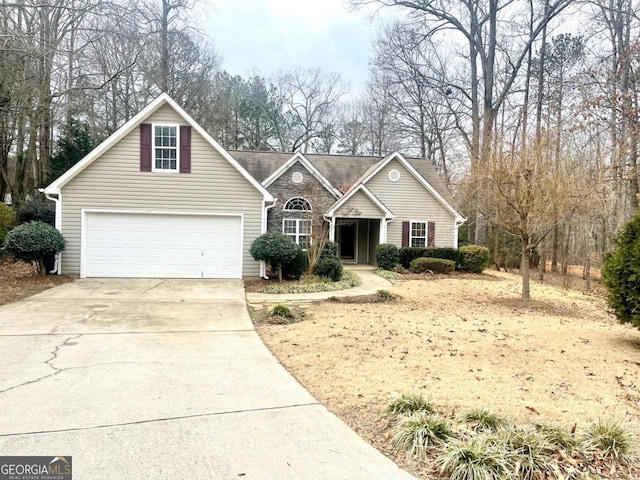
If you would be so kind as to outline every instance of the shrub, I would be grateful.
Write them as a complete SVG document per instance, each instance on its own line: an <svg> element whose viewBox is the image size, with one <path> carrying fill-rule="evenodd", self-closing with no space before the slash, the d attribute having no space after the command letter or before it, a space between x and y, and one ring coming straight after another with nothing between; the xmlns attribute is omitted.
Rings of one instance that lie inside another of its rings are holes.
<svg viewBox="0 0 640 480"><path fill-rule="evenodd" d="M486 438L480 437L471 440L468 444L458 445L449 445L441 455L437 458L436 463L440 466L441 472L449 475L449 480L499 480L507 478L508 464L502 451Z"/></svg>
<svg viewBox="0 0 640 480"><path fill-rule="evenodd" d="M274 316L286 318L293 318L294 316L290 308L286 305L281 304L277 304L270 310L269 314L270 316Z"/></svg>
<svg viewBox="0 0 640 480"><path fill-rule="evenodd" d="M4 241L6 235L10 229L15 223L15 216L12 208L0 202L0 245L2 245Z"/></svg>
<svg viewBox="0 0 640 480"><path fill-rule="evenodd" d="M35 221L43 222L53 226L55 225L55 204L53 201L49 200L42 194L38 194L24 199L16 204L15 213L18 223L25 223Z"/></svg>
<svg viewBox="0 0 640 480"><path fill-rule="evenodd" d="M605 255L602 270L602 280L608 291L607 302L611 310L621 323L629 323L640 329L640 210L631 219L614 238L613 242L614 246L613 250Z"/></svg>
<svg viewBox="0 0 640 480"><path fill-rule="evenodd" d="M396 425L392 441L395 448L405 450L421 459L425 458L429 448L435 445L440 444L450 438L453 434L447 422L444 418L423 411L419 411L404 418Z"/></svg>
<svg viewBox="0 0 640 480"><path fill-rule="evenodd" d="M299 248L293 240L288 236L279 232L270 232L262 235L255 239L250 248L250 252L254 259L260 261L264 261L277 271L279 281L282 281L282 265L291 262L297 257Z"/></svg>
<svg viewBox="0 0 640 480"><path fill-rule="evenodd" d="M342 278L343 270L343 266L340 260L336 257L326 256L319 259L314 269L314 274L321 277L330 279L333 282L338 282Z"/></svg>
<svg viewBox="0 0 640 480"><path fill-rule="evenodd" d="M430 414L436 412L430 400L426 399L421 395L416 393L411 394L404 394L391 400L385 409L385 413L389 415L401 415L419 412L425 412Z"/></svg>
<svg viewBox="0 0 640 480"><path fill-rule="evenodd" d="M450 260L435 258L428 258L424 257L422 258L418 258L412 261L410 265L410 271L414 273L424 273L431 270L434 273L440 273L447 274L454 271L456 265L454 261Z"/></svg>
<svg viewBox="0 0 640 480"><path fill-rule="evenodd" d="M384 302L388 302L393 300L394 298L393 294L387 290L383 289L378 289L375 294L378 300Z"/></svg>
<svg viewBox="0 0 640 480"><path fill-rule="evenodd" d="M440 258L454 261L457 264L459 260L459 254L458 250L454 248L436 247L404 247L399 250L399 263L405 268L409 268L412 261L418 258L426 257L431 258Z"/></svg>
<svg viewBox="0 0 640 480"><path fill-rule="evenodd" d="M307 252L300 248L299 247L296 256L293 260L282 265L283 271L283 278L290 279L299 280L304 273L308 270L308 257Z"/></svg>
<svg viewBox="0 0 640 480"><path fill-rule="evenodd" d="M550 426L544 425L541 431L549 443L556 447L569 453L575 452L577 445L576 438L568 431L561 427Z"/></svg>
<svg viewBox="0 0 640 480"><path fill-rule="evenodd" d="M379 244L376 250L376 261L379 268L383 270L391 270L398 264L399 260L399 250L394 244Z"/></svg>
<svg viewBox="0 0 640 480"><path fill-rule="evenodd" d="M598 421L585 431L584 445L587 450L598 450L606 457L617 462L622 461L626 461L630 458L633 448L633 440L627 431L616 421L605 421L607 422Z"/></svg>
<svg viewBox="0 0 640 480"><path fill-rule="evenodd" d="M468 424L471 424L471 428L476 431L495 431L500 428L508 426L508 422L505 418L491 412L484 408L476 408L460 416L462 421Z"/></svg>
<svg viewBox="0 0 640 480"><path fill-rule="evenodd" d="M337 257L338 248L338 244L334 242L326 242L323 246L322 252L321 253L321 257L331 256L332 257Z"/></svg>
<svg viewBox="0 0 640 480"><path fill-rule="evenodd" d="M480 273L489 266L489 251L486 247L475 245L468 245L460 248L459 252L460 256L460 268L461 270L473 273Z"/></svg>
<svg viewBox="0 0 640 480"><path fill-rule="evenodd" d="M61 233L52 226L46 223L34 221L17 226L6 235L3 247L18 259L29 262L37 262L39 267L40 274L44 275L46 272L44 263L45 257L56 254L64 250L65 246L65 241Z"/></svg>

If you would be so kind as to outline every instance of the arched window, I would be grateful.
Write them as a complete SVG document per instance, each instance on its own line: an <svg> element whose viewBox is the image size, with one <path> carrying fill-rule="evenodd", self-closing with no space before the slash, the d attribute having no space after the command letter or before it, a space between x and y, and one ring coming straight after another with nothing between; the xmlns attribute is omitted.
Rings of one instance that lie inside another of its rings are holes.
<svg viewBox="0 0 640 480"><path fill-rule="evenodd" d="M312 211L311 206L309 202L303 198L299 197L295 197L290 199L285 203L284 210L287 211Z"/></svg>

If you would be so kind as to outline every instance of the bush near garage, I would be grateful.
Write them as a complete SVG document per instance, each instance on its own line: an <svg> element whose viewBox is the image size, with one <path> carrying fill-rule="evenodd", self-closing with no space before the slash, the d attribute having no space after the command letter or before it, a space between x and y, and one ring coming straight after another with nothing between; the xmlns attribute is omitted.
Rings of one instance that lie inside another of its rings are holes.
<svg viewBox="0 0 640 480"><path fill-rule="evenodd" d="M255 239L250 248L250 253L255 260L259 261L263 261L270 265L273 270L277 271L279 281L281 282L283 278L283 271L282 266L293 261L297 257L299 248L297 244L288 236L279 232L268 232Z"/></svg>
<svg viewBox="0 0 640 480"><path fill-rule="evenodd" d="M61 233L52 226L44 222L34 221L17 226L6 235L4 243L4 248L17 259L29 262L37 262L40 275L45 275L46 271L45 264L45 258L63 251L65 247L65 241Z"/></svg>

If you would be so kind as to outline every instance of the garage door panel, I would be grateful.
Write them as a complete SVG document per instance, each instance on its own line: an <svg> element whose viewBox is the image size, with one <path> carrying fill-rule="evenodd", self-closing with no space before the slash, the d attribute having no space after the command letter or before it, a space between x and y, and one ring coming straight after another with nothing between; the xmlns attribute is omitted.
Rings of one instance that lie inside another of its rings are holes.
<svg viewBox="0 0 640 480"><path fill-rule="evenodd" d="M88 212L85 218L85 276L90 277L136 277L159 278L241 278L241 217L206 215L183 215Z"/></svg>

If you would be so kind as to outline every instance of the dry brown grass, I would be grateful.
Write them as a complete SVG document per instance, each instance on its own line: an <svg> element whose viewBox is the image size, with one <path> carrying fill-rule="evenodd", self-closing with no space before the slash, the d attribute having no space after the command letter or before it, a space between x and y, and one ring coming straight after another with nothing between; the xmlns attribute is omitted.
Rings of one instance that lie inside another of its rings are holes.
<svg viewBox="0 0 640 480"><path fill-rule="evenodd" d="M0 305L16 301L23 298L36 294L55 286L72 281L70 277L62 275L55 275L39 276L34 265L23 262L4 261L0 261Z"/></svg>
<svg viewBox="0 0 640 480"><path fill-rule="evenodd" d="M390 291L402 298L399 302L388 304L358 304L324 303L307 308L308 320L285 326L261 325L257 329L267 345L296 378L322 402L371 443L391 456L404 467L427 479L431 469L392 452L381 413L391 397L400 393L420 392L432 398L440 411L453 413L482 406L518 422L585 427L597 419L619 418L632 433L640 430L640 331L618 324L606 311L602 297L537 283L532 284L532 301L524 304L519 298L520 278L513 274L493 272L479 276L466 275L399 282Z"/></svg>

